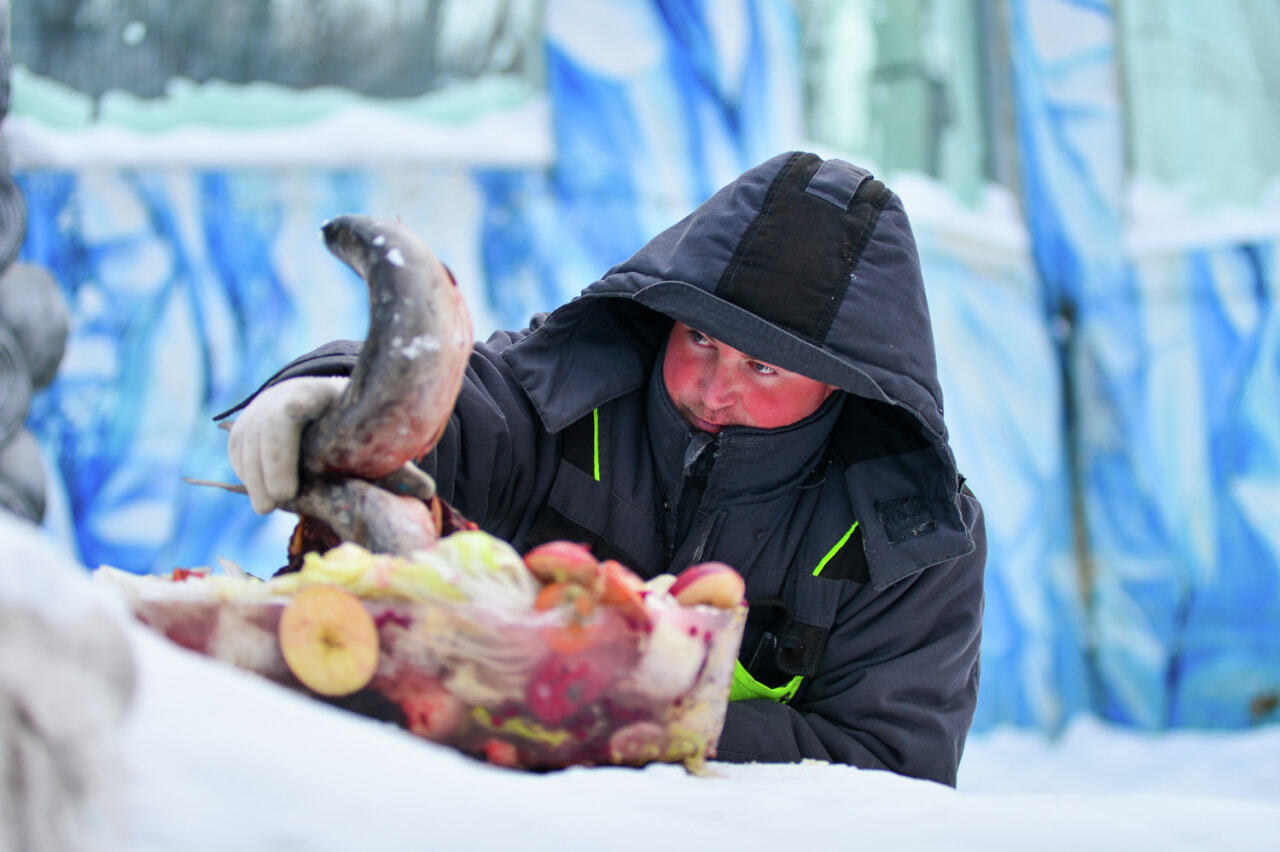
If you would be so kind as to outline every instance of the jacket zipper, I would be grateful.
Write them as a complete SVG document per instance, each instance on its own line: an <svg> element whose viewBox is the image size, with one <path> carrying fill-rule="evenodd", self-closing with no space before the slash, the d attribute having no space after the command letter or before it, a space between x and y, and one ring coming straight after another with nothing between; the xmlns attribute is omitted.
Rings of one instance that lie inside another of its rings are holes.
<svg viewBox="0 0 1280 852"><path fill-rule="evenodd" d="M713 443L707 445L699 455L685 478L677 509L675 534L669 548L668 561L688 535L701 505L711 470L714 464L717 446Z"/></svg>

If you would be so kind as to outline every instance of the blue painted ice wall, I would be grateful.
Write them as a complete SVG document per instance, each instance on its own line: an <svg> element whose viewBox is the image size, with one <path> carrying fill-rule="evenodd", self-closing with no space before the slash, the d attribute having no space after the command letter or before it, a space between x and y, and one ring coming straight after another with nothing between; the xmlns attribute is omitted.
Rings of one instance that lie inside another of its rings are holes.
<svg viewBox="0 0 1280 852"><path fill-rule="evenodd" d="M1242 726L1275 720L1280 684L1280 388L1277 382L1276 228L1256 214L1231 226L1228 212L1202 201L1185 215L1134 203L1135 174L1127 172L1126 153L1153 143L1144 124L1129 125L1138 138L1128 149L1118 49L1119 22L1110 3L1025 1L1011 4L1013 75L1019 118L1024 210L1048 326L1053 332L1063 371L1067 429L1064 448L1078 510L1073 517L1085 620L1086 705L1112 720L1153 729L1173 725ZM1233 55L1252 41L1248 26L1276 26L1274 13L1253 20L1229 4L1193 27L1198 39L1217 24L1218 48ZM1214 138L1217 127L1196 127L1196 111L1180 110L1183 137ZM1196 160L1183 161L1182 171L1215 173L1212 145ZM1152 13L1152 3L1134 3L1130 14ZM1140 48L1143 28L1130 26L1127 33ZM1184 9L1186 20L1209 10ZM1130 82L1129 98L1143 94Z"/></svg>
<svg viewBox="0 0 1280 852"><path fill-rule="evenodd" d="M1276 577L1279 561L1275 238L1134 251L1120 207L1124 141L1116 74L1116 20L1109 3L1026 0L1009 4L1022 194L1002 208L962 211L938 185L892 175L916 226L933 315L947 415L958 460L987 509L990 553L979 729L1009 722L1054 730L1073 713L1089 708L1134 725L1242 725L1267 718L1266 696L1280 688ZM573 294L745 167L802 141L798 44L790 3L743 0L734 16L697 1L591 5L592 13L564 0L549 5L546 29L547 125L518 132L547 134L547 154L518 161L460 156L388 164L47 166L17 172L31 212L24 258L53 268L69 296L74 326L59 378L33 404L31 423L46 449L55 480L48 527L71 542L87 566L106 562L144 573L229 558L262 575L281 563L289 518L258 519L238 496L183 484L180 476L230 480L224 437L209 418L247 393L283 361L327 339L364 334L363 284L324 251L317 234L324 218L352 210L401 216L453 267L467 292L480 332L513 325Z"/></svg>

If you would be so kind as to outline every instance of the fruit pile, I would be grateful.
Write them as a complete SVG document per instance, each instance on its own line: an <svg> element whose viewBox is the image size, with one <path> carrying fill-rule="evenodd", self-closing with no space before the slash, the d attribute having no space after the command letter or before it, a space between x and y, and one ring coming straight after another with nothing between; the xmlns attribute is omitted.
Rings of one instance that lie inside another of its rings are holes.
<svg viewBox="0 0 1280 852"><path fill-rule="evenodd" d="M95 574L123 591L136 616L178 643L344 708L398 724L414 733L497 764L536 770L582 765L682 762L695 768L713 753L724 719L733 667L745 620L742 577L726 565L707 563L645 581L615 560L598 561L583 545L560 541L543 544L521 557L506 543L478 530L446 535L430 549L405 557L373 554L350 542L306 557L300 570L264 582L251 577L178 570L168 577L137 576L103 566Z"/></svg>

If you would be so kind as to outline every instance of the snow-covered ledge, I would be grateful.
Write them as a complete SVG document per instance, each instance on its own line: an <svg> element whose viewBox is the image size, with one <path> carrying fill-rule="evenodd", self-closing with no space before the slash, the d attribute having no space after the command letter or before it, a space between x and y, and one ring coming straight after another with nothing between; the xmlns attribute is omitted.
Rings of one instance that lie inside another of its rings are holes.
<svg viewBox="0 0 1280 852"><path fill-rule="evenodd" d="M546 166L551 160L550 106L546 95L520 78L497 78L461 83L414 98L376 99L330 87L299 90L263 83L236 85L214 80L202 84L175 77L163 98L145 100L124 92L108 92L95 105L90 97L18 66L14 68L12 108L4 127L13 169L74 169L100 167L197 167L201 168L394 166L442 163L524 167Z"/></svg>
<svg viewBox="0 0 1280 852"><path fill-rule="evenodd" d="M1280 241L1280 179L1274 180L1260 192L1257 203L1209 206L1196 200L1192 192L1188 189L1134 179L1127 190L1125 244L1128 256L1139 260L1150 257L1179 254L1191 250L1231 245Z"/></svg>

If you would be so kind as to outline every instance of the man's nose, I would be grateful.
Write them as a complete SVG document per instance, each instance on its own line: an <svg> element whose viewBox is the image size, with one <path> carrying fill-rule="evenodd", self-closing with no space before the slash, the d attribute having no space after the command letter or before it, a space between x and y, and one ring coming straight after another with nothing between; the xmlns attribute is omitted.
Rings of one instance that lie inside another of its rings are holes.
<svg viewBox="0 0 1280 852"><path fill-rule="evenodd" d="M738 392L736 381L731 366L722 362L709 369L702 390L703 402L706 408L714 410L726 407L735 400Z"/></svg>

